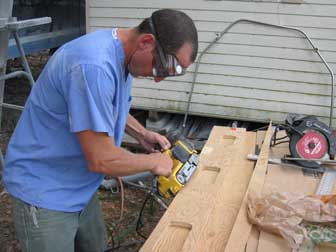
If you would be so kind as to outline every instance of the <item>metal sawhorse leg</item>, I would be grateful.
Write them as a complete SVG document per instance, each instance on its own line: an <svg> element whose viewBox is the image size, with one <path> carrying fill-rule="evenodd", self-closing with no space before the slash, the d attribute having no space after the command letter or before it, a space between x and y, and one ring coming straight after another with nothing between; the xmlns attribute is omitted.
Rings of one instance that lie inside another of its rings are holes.
<svg viewBox="0 0 336 252"><path fill-rule="evenodd" d="M0 18L0 32L8 32L12 34L16 42L16 44L20 53L20 56L22 60L24 71L16 71L8 74L0 75L0 82L13 78L21 76L26 77L29 81L30 85L32 86L34 85L34 81L27 59L25 55L24 50L19 37L18 32L20 29L46 24L51 22L51 18L47 17L25 20L21 21L17 21L16 18L11 17L6 19ZM0 104L1 108L4 107L20 110L24 107L12 104L3 103L3 87L2 90L0 96ZM1 114L0 119L1 121Z"/></svg>

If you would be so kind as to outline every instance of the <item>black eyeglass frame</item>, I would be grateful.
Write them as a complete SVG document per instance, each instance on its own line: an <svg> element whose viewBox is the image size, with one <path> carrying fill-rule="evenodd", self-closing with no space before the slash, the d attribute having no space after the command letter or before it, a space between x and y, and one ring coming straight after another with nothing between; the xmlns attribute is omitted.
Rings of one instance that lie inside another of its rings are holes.
<svg viewBox="0 0 336 252"><path fill-rule="evenodd" d="M163 76L157 76L159 77L178 76L183 75L185 74L185 70L180 64L177 59L175 55L170 55L173 56L177 63L178 64L174 66L175 73L174 74L170 74L168 68L167 70L167 66L168 66L166 57L162 47L160 44L155 27L152 17L150 17L149 20L149 26L151 31L155 37L156 49L158 53L161 63L165 69L164 72ZM181 73L178 73L176 70L177 67L180 67L181 71Z"/></svg>

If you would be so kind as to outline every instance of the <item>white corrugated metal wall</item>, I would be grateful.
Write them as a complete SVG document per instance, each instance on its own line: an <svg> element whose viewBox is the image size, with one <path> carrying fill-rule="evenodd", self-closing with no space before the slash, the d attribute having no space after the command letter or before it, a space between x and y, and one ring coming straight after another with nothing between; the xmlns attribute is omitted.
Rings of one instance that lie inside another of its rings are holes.
<svg viewBox="0 0 336 252"><path fill-rule="evenodd" d="M282 121L288 112L315 114L328 123L330 102L330 76L327 70L309 44L300 33L252 24L240 23L235 26L226 34L202 58L191 104L191 113L216 117L233 118L263 121L271 118L275 121ZM199 33L200 53L212 41L214 37L231 23L242 18L303 29L318 47L332 69L336 71L336 0L305 0L300 4L291 4L278 0L243 1L235 0L210 1L200 0L173 0L169 1L155 0L144 1L136 0L87 0L87 32L103 28L136 26L153 11L160 8L174 8L183 10L194 19ZM149 79L135 79L132 93L133 97L133 107L178 112L184 112L187 106L188 94L192 81L193 65L185 76L168 79L157 84Z"/></svg>

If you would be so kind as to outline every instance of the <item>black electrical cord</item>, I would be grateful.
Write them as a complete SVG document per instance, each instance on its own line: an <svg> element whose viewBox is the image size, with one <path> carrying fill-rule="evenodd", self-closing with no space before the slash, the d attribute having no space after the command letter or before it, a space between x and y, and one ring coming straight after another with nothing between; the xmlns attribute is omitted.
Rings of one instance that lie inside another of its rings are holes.
<svg viewBox="0 0 336 252"><path fill-rule="evenodd" d="M112 248L116 247L115 246L115 242L113 232L112 233L111 238L112 244Z"/></svg>
<svg viewBox="0 0 336 252"><path fill-rule="evenodd" d="M288 136L280 137L281 138L276 138L276 134L279 130L283 129L287 129L289 128L285 125L281 124L276 124L275 127L274 134L273 134L271 142L270 147L273 147L280 144L289 142L289 140L283 141L279 141L288 138ZM259 128L252 130L251 131L251 132L255 132L260 130L268 128L268 125L266 125Z"/></svg>
<svg viewBox="0 0 336 252"><path fill-rule="evenodd" d="M152 197L158 201L162 207L167 208L165 202L159 202L155 195L157 192L157 183L156 179L153 179L151 188L147 188L141 185L138 185L129 181L124 181L125 184L133 187L138 188L147 192L146 198L145 199L140 210L136 224L136 231L138 235L145 239L149 238L140 232L140 228L142 227L142 223L141 223L144 210L147 203L149 199L153 198Z"/></svg>
<svg viewBox="0 0 336 252"><path fill-rule="evenodd" d="M288 136L283 136L285 137L276 138L275 141L283 140L284 139L288 138Z"/></svg>
<svg viewBox="0 0 336 252"><path fill-rule="evenodd" d="M146 205L146 204L150 198L151 196L150 192L149 194L148 192L141 208L139 213L137 222L136 227L136 231L138 235L146 240L148 237L144 235L140 232L140 229L142 225L141 220L142 222L142 217L144 209Z"/></svg>
<svg viewBox="0 0 336 252"><path fill-rule="evenodd" d="M287 125L279 124L277 124L274 131L274 134L273 134L271 142L270 147L273 147L280 144L284 143L288 143L289 141L288 136L286 135L282 137L277 138L276 136L277 132L283 129L286 130L288 130L289 126L288 128ZM288 139L284 141L280 141L283 140L286 139Z"/></svg>
<svg viewBox="0 0 336 252"><path fill-rule="evenodd" d="M284 143L288 143L290 141L288 140L284 141L276 142L272 144L271 143L271 147L273 147L280 144ZM277 138L276 140L278 140Z"/></svg>
<svg viewBox="0 0 336 252"><path fill-rule="evenodd" d="M252 132L256 132L256 131L268 128L268 125L264 126L263 126L259 128L252 130L250 131Z"/></svg>

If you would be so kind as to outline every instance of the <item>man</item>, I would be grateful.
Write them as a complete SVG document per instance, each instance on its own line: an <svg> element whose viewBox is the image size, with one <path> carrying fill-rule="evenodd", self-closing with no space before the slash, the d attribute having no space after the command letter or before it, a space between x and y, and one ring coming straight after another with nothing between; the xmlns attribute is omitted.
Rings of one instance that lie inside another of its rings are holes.
<svg viewBox="0 0 336 252"><path fill-rule="evenodd" d="M106 237L104 224L96 193L104 175L121 176L147 171L160 175L168 176L172 169L172 160L166 155L154 151L154 145L159 144L163 150L169 148L171 144L165 137L146 129L129 114L131 99L130 95L132 76L153 76L156 83L169 76L182 75L186 69L196 58L198 46L197 31L191 19L183 12L167 9L154 12L150 18L146 18L138 27L125 29L103 30L88 34L64 45L51 57L32 90L8 147L3 179L7 190L13 197L13 214L16 232L23 251L45 252L60 251L64 252L73 251L75 246L80 251L103 251ZM127 131L139 141L150 154L133 154L120 147L125 126Z"/></svg>

